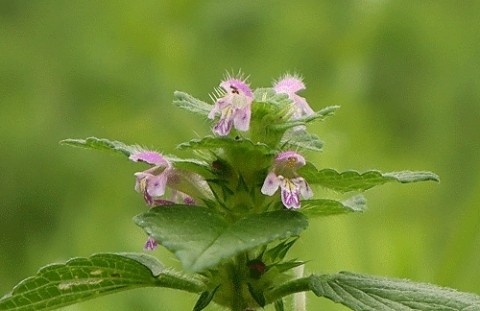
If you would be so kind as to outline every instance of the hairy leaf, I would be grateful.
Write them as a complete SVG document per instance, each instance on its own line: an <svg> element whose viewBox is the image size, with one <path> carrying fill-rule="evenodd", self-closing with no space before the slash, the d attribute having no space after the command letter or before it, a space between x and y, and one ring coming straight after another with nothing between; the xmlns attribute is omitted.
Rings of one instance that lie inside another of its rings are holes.
<svg viewBox="0 0 480 311"><path fill-rule="evenodd" d="M301 212L309 217L320 217L343 214L355 212L363 212L366 208L366 200L363 196L359 195L351 198L342 202L330 199L325 199L303 200L302 205Z"/></svg>
<svg viewBox="0 0 480 311"><path fill-rule="evenodd" d="M184 92L178 91L174 91L174 99L173 104L179 107L204 116L208 116L209 112L212 110L213 106L202 101Z"/></svg>
<svg viewBox="0 0 480 311"><path fill-rule="evenodd" d="M456 310L469 311L480 310L480 296L468 293L459 292L455 290L422 283L417 283L407 280L391 279L347 272L330 275L310 276L310 282L311 290L318 296L322 296L344 305L354 310L362 311L371 310L400 311L406 311L421 310L425 311L442 310Z"/></svg>
<svg viewBox="0 0 480 311"><path fill-rule="evenodd" d="M89 137L85 139L65 139L59 142L60 144L65 145L87 149L92 149L105 151L109 151L119 153L128 156L133 153L142 149L136 145L127 145L119 141L113 141L108 139L102 138L93 137Z"/></svg>
<svg viewBox="0 0 480 311"><path fill-rule="evenodd" d="M273 124L271 125L271 129L276 130L285 130L294 127L304 125L310 122L317 120L322 120L329 116L332 116L336 110L340 108L340 106L329 106L325 108L324 108L319 111L315 112L313 115L307 116L292 120L279 124Z"/></svg>
<svg viewBox="0 0 480 311"><path fill-rule="evenodd" d="M312 163L308 163L297 171L303 177L311 184L317 184L327 188L341 192L358 191L365 191L375 186L390 182L409 183L423 181L439 181L439 177L435 174L430 172L416 171L407 171L387 173L383 173L373 170L362 173L355 171L346 171L341 173L333 169L327 169L317 170Z"/></svg>
<svg viewBox="0 0 480 311"><path fill-rule="evenodd" d="M281 143L286 146L290 149L298 147L309 150L318 151L322 151L323 143L315 134L311 134L303 130L292 130L286 132L283 137Z"/></svg>
<svg viewBox="0 0 480 311"><path fill-rule="evenodd" d="M176 169L181 169L187 171L194 172L202 176L206 179L208 178L212 178L214 176L210 170L209 166L206 162L195 159L184 159L172 156L165 156L165 158L173 163Z"/></svg>
<svg viewBox="0 0 480 311"><path fill-rule="evenodd" d="M177 256L186 270L194 272L202 271L216 265L223 259L231 257L243 251L277 240L299 235L308 225L306 217L297 212L284 210L251 215L241 219L234 223L229 223L220 215L206 208L197 206L177 205L153 208L147 212L135 217L135 222L157 241Z"/></svg>
<svg viewBox="0 0 480 311"><path fill-rule="evenodd" d="M207 136L201 139L193 139L188 142L183 143L177 146L180 149L204 149L227 148L240 148L248 150L257 150L264 154L268 154L273 152L267 145L260 143L254 143L248 139L236 139L229 137L221 137Z"/></svg>
<svg viewBox="0 0 480 311"><path fill-rule="evenodd" d="M445 288L429 284L412 282L408 280L394 279L347 272L341 272L336 274L320 275L312 275L308 277L293 280L276 287L265 293L267 303L272 303L283 297L299 292L312 290L317 296L328 298L335 302L340 303L356 311L420 311L473 311L480 310L480 296L474 294L459 292L453 289Z"/></svg>
<svg viewBox="0 0 480 311"><path fill-rule="evenodd" d="M165 270L161 264L153 257L141 254L122 253L124 254L104 253L93 255L88 258L74 258L63 264L52 264L40 269L36 275L26 279L18 284L11 292L0 299L0 310L9 311L26 311L49 310L112 293L142 287L167 287L185 290L191 292L198 293L202 291L204 287L202 283L191 278Z"/></svg>

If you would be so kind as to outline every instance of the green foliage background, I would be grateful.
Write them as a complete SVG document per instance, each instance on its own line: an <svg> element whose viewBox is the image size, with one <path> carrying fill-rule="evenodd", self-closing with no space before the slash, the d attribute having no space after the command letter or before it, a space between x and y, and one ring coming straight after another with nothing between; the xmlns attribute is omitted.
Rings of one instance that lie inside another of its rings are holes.
<svg viewBox="0 0 480 311"><path fill-rule="evenodd" d="M331 104L343 106L335 117L314 126L314 130L327 143L322 155L306 154L320 168L395 171L405 169L434 171L442 177L441 184L387 185L367 192L370 210L365 214L312 221L309 230L294 247L293 254L309 261L305 270L326 273L342 270L413 279L480 293L480 134L480 1L384 1L380 0L334 1L159 1L44 1L0 0L0 296L43 264L104 251L141 251L145 237L130 219L147 208L134 190L133 173L142 168L119 157L63 147L57 141L70 137L106 137L174 153L176 144L210 132L209 123L171 105L174 90L180 89L207 101L209 93L217 86L226 69L248 73L253 87L266 86L286 71L302 73L308 88L303 94L315 110ZM64 310L189 310L197 297L168 290L143 289L120 295L113 295L68 308ZM310 295L310 309L339 310L346 309ZM166 264L178 267L179 263L166 251L156 251Z"/></svg>

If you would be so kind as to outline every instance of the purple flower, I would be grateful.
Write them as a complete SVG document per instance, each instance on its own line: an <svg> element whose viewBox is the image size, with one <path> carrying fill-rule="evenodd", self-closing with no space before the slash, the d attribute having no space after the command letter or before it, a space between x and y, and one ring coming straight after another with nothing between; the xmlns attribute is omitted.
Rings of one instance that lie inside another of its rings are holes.
<svg viewBox="0 0 480 311"><path fill-rule="evenodd" d="M135 173L136 178L135 191L143 193L145 201L150 207L161 205L167 205L175 203L167 200L159 200L156 198L163 196L165 193L168 180L173 170L172 164L160 154L153 151L139 151L141 152L134 153L129 156L130 160L137 162L139 161L154 165L150 168L142 172Z"/></svg>
<svg viewBox="0 0 480 311"><path fill-rule="evenodd" d="M295 93L306 88L300 77L292 75L285 75L282 79L278 81L274 84L274 88L275 92L279 93L283 93L287 94L289 98L293 101L294 105L294 110L292 115L292 119L297 119L303 116L309 116L315 113L304 98Z"/></svg>
<svg viewBox="0 0 480 311"><path fill-rule="evenodd" d="M191 197L182 192L173 190L172 193L172 201L176 202L180 202L186 205L195 205L195 200Z"/></svg>
<svg viewBox="0 0 480 311"><path fill-rule="evenodd" d="M149 236L144 246L144 250L152 251L158 247L158 243L156 241L153 237Z"/></svg>
<svg viewBox="0 0 480 311"><path fill-rule="evenodd" d="M139 151L130 155L129 159L136 162L144 162L152 165L152 167L142 172L135 173L136 179L135 190L143 194L145 201L150 207L161 206L176 204L195 205L195 199L181 191L185 191L191 194L205 195L209 195L207 183L199 176L193 173L175 169L171 163L159 153L152 151ZM167 191L167 186L169 189L169 195L166 200L161 198ZM201 189L203 192L198 191Z"/></svg>
<svg viewBox="0 0 480 311"><path fill-rule="evenodd" d="M296 209L300 208L300 194L303 198L307 199L313 196L313 193L307 182L300 176L296 173L296 169L305 165L305 159L298 153L291 151L286 151L277 155L274 162L273 168L267 176L261 189L261 193L271 196L278 190L279 186L281 190L281 199L284 206L289 209L293 208Z"/></svg>
<svg viewBox="0 0 480 311"><path fill-rule="evenodd" d="M220 112L220 118L218 122L214 127L213 131L219 135L224 136L228 135L233 127L238 130L243 131L248 131L251 115L251 104L253 101L253 94L249 87L244 80L230 77L220 83L220 86L226 94L217 100L213 108L207 118L214 119L216 114Z"/></svg>

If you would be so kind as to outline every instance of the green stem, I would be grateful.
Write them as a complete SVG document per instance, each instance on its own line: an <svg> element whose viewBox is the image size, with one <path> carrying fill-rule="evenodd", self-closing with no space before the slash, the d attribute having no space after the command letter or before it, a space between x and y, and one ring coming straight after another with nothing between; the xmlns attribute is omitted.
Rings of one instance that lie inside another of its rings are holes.
<svg viewBox="0 0 480 311"><path fill-rule="evenodd" d="M295 293L293 296L294 310L297 311L306 311L306 295L305 290L301 292ZM293 270L296 278L300 278L303 277L304 271L304 265L302 265L297 267Z"/></svg>
<svg viewBox="0 0 480 311"><path fill-rule="evenodd" d="M244 293L243 288L243 281L245 278L246 256L245 254L239 254L235 259L230 268L231 279L233 286L233 293L231 309L233 311L244 311L247 307L246 303L243 296Z"/></svg>
<svg viewBox="0 0 480 311"><path fill-rule="evenodd" d="M303 277L305 278L296 279L281 285L269 291L265 292L265 296L267 303L271 303L286 296L297 293L311 290L310 286L311 282L310 277Z"/></svg>

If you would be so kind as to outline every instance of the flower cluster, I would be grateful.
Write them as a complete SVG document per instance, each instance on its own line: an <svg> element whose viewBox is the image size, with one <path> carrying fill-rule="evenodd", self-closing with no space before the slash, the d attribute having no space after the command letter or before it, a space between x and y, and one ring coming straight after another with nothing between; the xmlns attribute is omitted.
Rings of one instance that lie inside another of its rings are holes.
<svg viewBox="0 0 480 311"><path fill-rule="evenodd" d="M307 124L331 115L339 106L330 106L315 112L298 93L306 88L299 76L286 75L274 82L271 87L252 89L242 76L227 76L215 91L213 106L183 92L175 92L174 104L211 120L213 134L177 145L178 149L191 152L194 158L181 158L107 139L92 137L83 140L71 139L62 142L73 146L112 151L126 155L134 162L141 162L149 167L135 174L135 190L140 193L149 209L134 218L135 223L143 229L148 237L143 249L152 250L161 245L174 254L187 273L174 273L148 256L131 254L119 255L133 264L126 264L123 259L118 282L122 283L123 268L132 270L127 274L129 283L132 275L149 267L156 278L140 278L149 285L172 287L201 294L193 310L203 310L211 301L223 308L238 311L259 310L270 304L275 304L275 310L283 310L284 295L312 289L317 296L330 295L317 289L330 282L349 282L349 274L310 276L302 278L304 261L286 258L288 251L308 225L308 218L364 211L365 199L358 195L343 201L324 199L314 200L312 186L316 184L341 192L353 190L362 191L390 181L398 181L403 183L431 180L438 181L438 176L428 172L406 172L383 173L372 171L363 174L353 171L340 173L331 169L318 169L304 158L302 150L321 151L322 143L316 135L307 131ZM98 268L106 264L102 258L102 265L92 260L94 272L90 273L97 294L104 291L98 283ZM353 277L358 287L351 287L355 293L361 292L373 279L361 275ZM25 301L23 292L14 290L15 300L8 302L14 308L18 307L17 302ZM344 298L334 294L335 301L345 302L353 296L348 292ZM70 282L73 277L60 266L66 277L63 281ZM366 305L355 298L353 306ZM432 286L425 297L431 302ZM394 286L390 280L374 281ZM403 283L398 288L411 287L412 283ZM405 301L405 295L399 295L399 302ZM58 287L58 277L51 286ZM373 309L383 309L381 303ZM445 297L445 292L440 292L439 297ZM72 291L68 290L64 294L71 295ZM45 284L42 280L42 293ZM63 299L54 300L63 303Z"/></svg>
<svg viewBox="0 0 480 311"><path fill-rule="evenodd" d="M143 162L150 165L148 169L135 173L136 181L135 190L143 194L146 204L150 207L166 206L176 204L193 205L205 201L205 197L191 190L195 188L208 188L208 192L214 197L219 198L218 194L214 195L213 185L200 175L193 173L186 174L181 170L175 168L175 163L160 153L153 151L139 149L130 155L130 160L137 162ZM239 132L248 133L251 129L251 123L255 120L254 109L257 101L253 92L246 80L241 77L228 76L225 80L220 83L215 102L208 115L208 119L215 119L219 116L213 127L213 132L218 138L229 137L234 130ZM266 196L273 196L280 188L280 201L286 209L297 209L301 207L301 197L308 199L312 197L313 193L307 181L297 173L298 169L306 164L304 157L295 151L285 150L276 153L264 166L257 169L270 171L262 178L263 185L259 191ZM305 99L296 93L306 88L299 76L285 75L273 84L272 90L276 94L288 96L288 106L277 110L286 114L282 121L294 120L314 114L312 110ZM243 178L246 173L242 171L241 164L245 159L236 160L230 159L230 167L240 166L230 178ZM150 236L145 245L145 249L154 249L158 243ZM182 179L198 185L182 188ZM212 161L212 168L224 155L218 157ZM228 187L225 182L223 192L229 192ZM231 180L229 185L236 184L237 180ZM274 151L279 146L271 146ZM238 199L234 200L239 207ZM239 133L235 131L237 140ZM251 181L253 185L259 181ZM222 154L227 153L223 149ZM218 174L218 170L213 171Z"/></svg>

